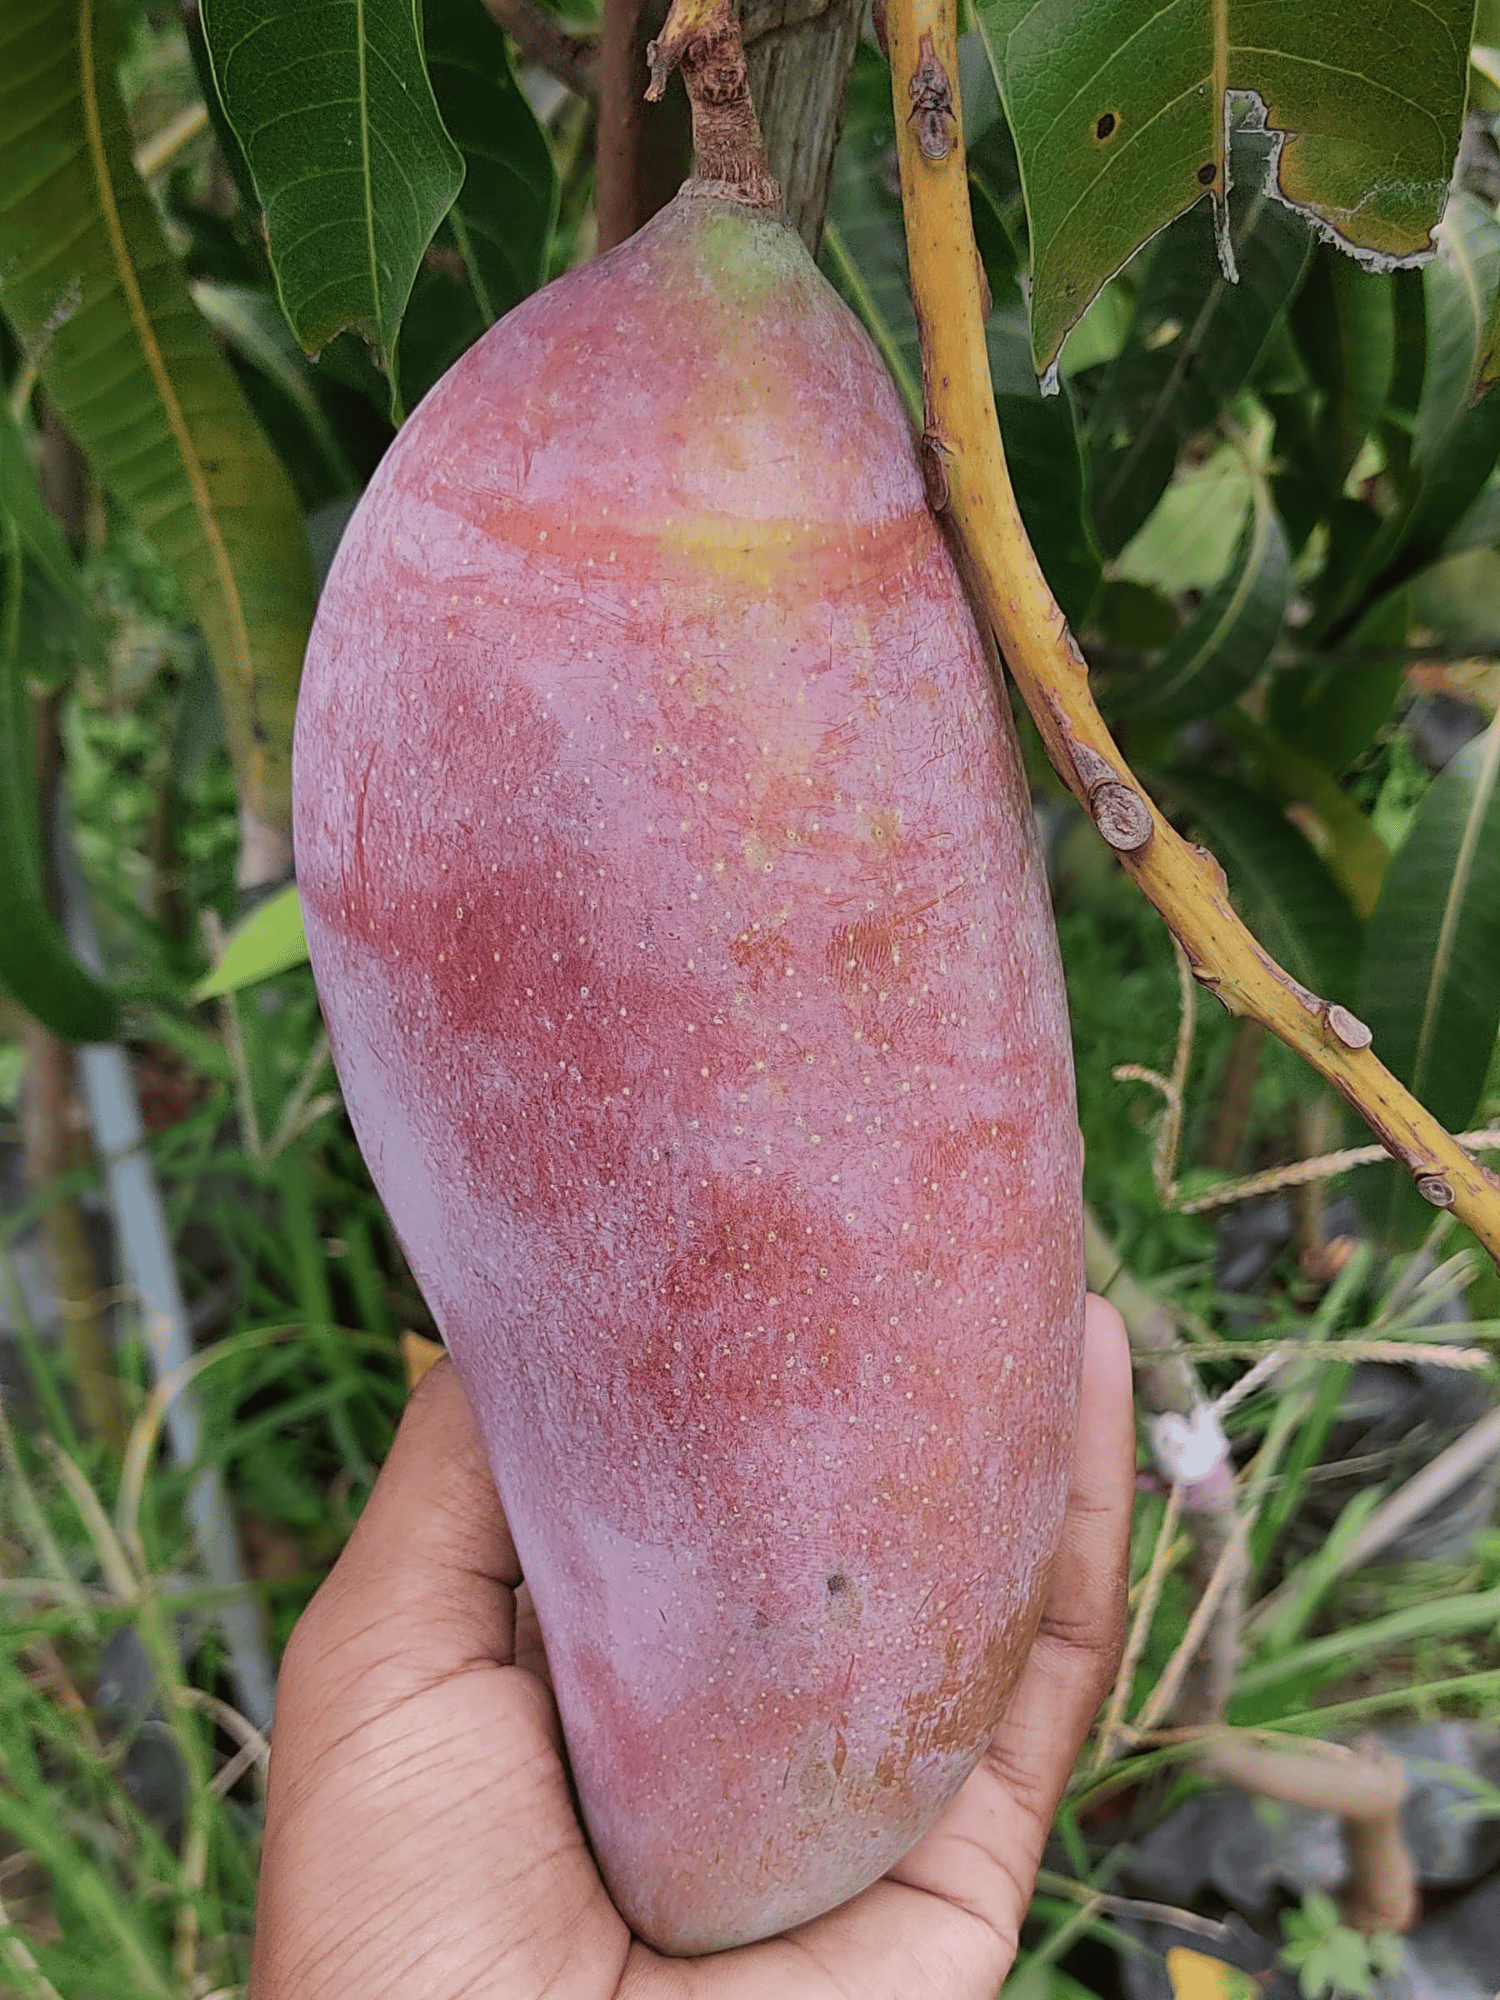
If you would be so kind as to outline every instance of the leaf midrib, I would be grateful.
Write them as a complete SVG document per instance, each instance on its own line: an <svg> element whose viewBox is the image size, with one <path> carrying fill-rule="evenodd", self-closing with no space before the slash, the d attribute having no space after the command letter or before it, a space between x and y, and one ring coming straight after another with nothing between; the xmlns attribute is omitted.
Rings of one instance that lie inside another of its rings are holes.
<svg viewBox="0 0 1500 2000"><path fill-rule="evenodd" d="M230 628L230 637L244 686L253 690L253 657L237 580L215 513L204 470L139 286L123 229L105 147L100 110L94 42L94 0L79 0L80 91L89 152L110 249L122 295L174 440L208 549Z"/></svg>
<svg viewBox="0 0 1500 2000"><path fill-rule="evenodd" d="M370 147L370 114L367 69L367 47L365 23L365 0L355 0L355 15L361 157L368 264L376 324L382 347L386 346L383 324L383 305L375 237L374 202Z"/></svg>

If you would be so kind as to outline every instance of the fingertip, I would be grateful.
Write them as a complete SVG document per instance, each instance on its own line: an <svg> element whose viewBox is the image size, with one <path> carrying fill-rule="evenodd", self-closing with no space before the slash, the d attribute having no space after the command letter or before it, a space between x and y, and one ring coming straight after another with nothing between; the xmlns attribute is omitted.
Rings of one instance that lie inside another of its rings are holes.
<svg viewBox="0 0 1500 2000"><path fill-rule="evenodd" d="M414 1560L423 1569L460 1569L489 1575L513 1589L520 1580L520 1570L503 1508L491 1473L480 1429L452 1361L445 1356L431 1367L411 1393L392 1446L346 1555L366 1553L361 1544L378 1540L386 1561Z"/></svg>
<svg viewBox="0 0 1500 2000"><path fill-rule="evenodd" d="M522 1575L510 1531L490 1473L479 1428L452 1364L444 1357L414 1387L391 1448L363 1513L337 1563L300 1622L293 1649L303 1657L362 1659L367 1669L377 1656L388 1669L392 1693L405 1676L430 1676L480 1658L506 1663L514 1651L514 1590Z"/></svg>
<svg viewBox="0 0 1500 2000"><path fill-rule="evenodd" d="M1127 1328L1117 1308L1099 1295L1090 1293L1086 1300L1083 1374L1085 1399L1133 1411L1133 1370Z"/></svg>

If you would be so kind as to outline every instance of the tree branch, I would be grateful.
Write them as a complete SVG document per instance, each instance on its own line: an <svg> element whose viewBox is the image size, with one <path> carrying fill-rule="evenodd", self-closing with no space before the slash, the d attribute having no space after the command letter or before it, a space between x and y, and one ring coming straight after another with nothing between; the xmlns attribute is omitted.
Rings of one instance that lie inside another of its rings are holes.
<svg viewBox="0 0 1500 2000"><path fill-rule="evenodd" d="M493 20L512 38L521 54L586 99L594 98L597 43L590 37L571 34L530 0L481 0Z"/></svg>
<svg viewBox="0 0 1500 2000"><path fill-rule="evenodd" d="M1194 974L1232 1013L1257 1019L1297 1052L1355 1108L1433 1206L1452 1209L1500 1262L1500 1181L1471 1158L1374 1056L1368 1027L1294 981L1251 936L1231 907L1225 875L1211 854L1184 841L1142 790L1110 736L1089 692L1087 666L1040 570L1019 515L1001 443L984 340L979 263L973 233L959 111L953 0L890 0L888 17L899 161L913 298L921 334L926 415L923 455L933 505L947 511L968 563L971 585L1058 770L1186 952Z"/></svg>

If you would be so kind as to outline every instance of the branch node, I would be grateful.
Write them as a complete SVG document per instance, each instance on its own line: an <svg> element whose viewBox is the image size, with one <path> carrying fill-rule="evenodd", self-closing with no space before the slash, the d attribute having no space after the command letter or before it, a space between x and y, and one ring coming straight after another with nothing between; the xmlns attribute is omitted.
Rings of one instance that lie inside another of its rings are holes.
<svg viewBox="0 0 1500 2000"><path fill-rule="evenodd" d="M952 83L936 54L932 34L921 36L918 64L909 81L908 94L913 106L909 120L916 123L918 148L923 158L934 164L941 164L953 149L951 127L954 115Z"/></svg>
<svg viewBox="0 0 1500 2000"><path fill-rule="evenodd" d="M919 446L919 457L928 507L935 515L945 512L951 504L951 487L946 462L951 450L936 432L928 430L923 432Z"/></svg>
<svg viewBox="0 0 1500 2000"><path fill-rule="evenodd" d="M1342 1005L1332 1004L1327 1007L1324 1013L1325 1024L1336 1039L1349 1049L1357 1051L1370 1047L1374 1036L1370 1027Z"/></svg>
<svg viewBox="0 0 1500 2000"><path fill-rule="evenodd" d="M1101 835L1111 847L1123 852L1136 852L1150 842L1154 830L1150 810L1138 792L1118 780L1108 780L1091 787L1089 793L1089 810Z"/></svg>
<svg viewBox="0 0 1500 2000"><path fill-rule="evenodd" d="M1417 1191L1425 1201L1443 1210L1454 1206L1455 1196L1452 1186L1444 1177L1437 1173L1423 1173L1416 1178Z"/></svg>

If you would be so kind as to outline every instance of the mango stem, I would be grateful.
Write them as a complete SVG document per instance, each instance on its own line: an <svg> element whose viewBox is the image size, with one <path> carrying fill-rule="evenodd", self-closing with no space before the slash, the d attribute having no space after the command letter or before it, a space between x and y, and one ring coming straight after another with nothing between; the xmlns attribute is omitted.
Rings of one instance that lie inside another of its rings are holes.
<svg viewBox="0 0 1500 2000"><path fill-rule="evenodd" d="M760 128L750 93L742 35L732 0L674 0L661 35L646 49L651 81L645 95L650 102L660 101L673 68L681 68L691 107L696 181L715 183L726 194L752 208L778 209L781 188L770 174Z"/></svg>
<svg viewBox="0 0 1500 2000"><path fill-rule="evenodd" d="M989 622L1058 772L1182 946L1196 979L1215 993L1228 1012L1258 1020L1301 1056L1354 1107L1432 1205L1452 1209L1500 1263L1500 1181L1472 1158L1374 1056L1368 1025L1297 983L1257 942L1231 907L1227 881L1215 857L1178 835L1130 770L1091 699L1086 662L1043 576L1018 511L1001 441L984 339L980 265L972 226L959 98L954 0L889 0L887 17L900 177L913 299L921 336L925 409L923 453L932 503L946 514L964 550L978 607Z"/></svg>

